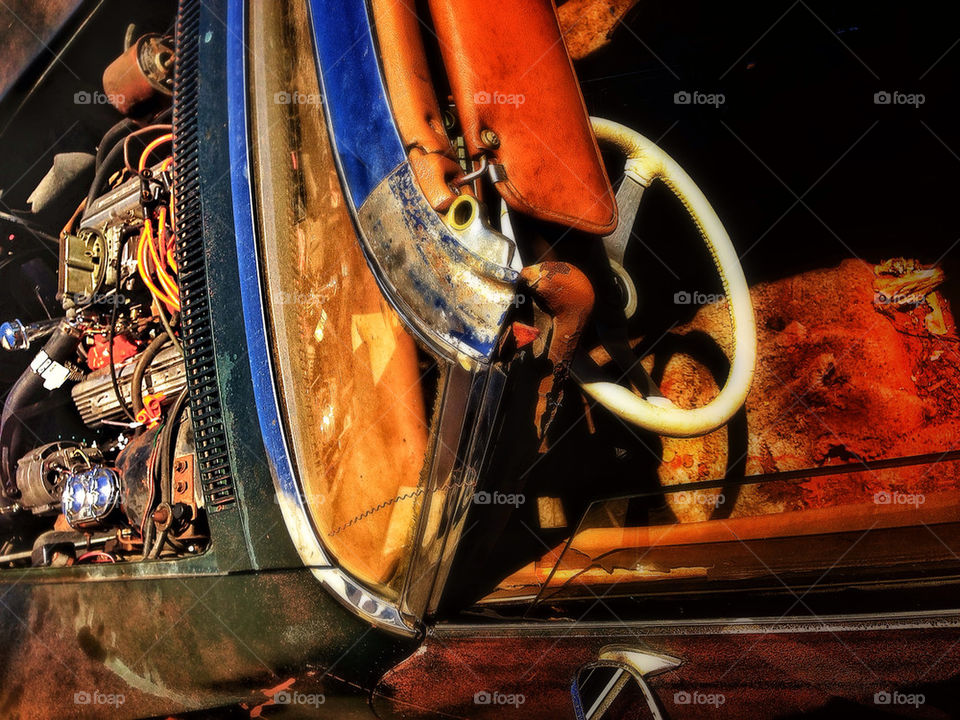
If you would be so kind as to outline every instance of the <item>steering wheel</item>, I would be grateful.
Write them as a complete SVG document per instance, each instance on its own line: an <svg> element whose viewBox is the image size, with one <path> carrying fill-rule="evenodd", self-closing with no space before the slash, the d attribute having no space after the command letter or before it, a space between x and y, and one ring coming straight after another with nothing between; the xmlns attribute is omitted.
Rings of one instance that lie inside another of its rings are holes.
<svg viewBox="0 0 960 720"><path fill-rule="evenodd" d="M626 157L623 181L617 195L620 222L616 231L603 239L611 265L628 285L628 297L632 285L622 270L623 256L643 192L655 179L663 182L683 204L695 224L713 259L723 285L734 334L734 355L728 377L720 393L708 405L692 409L680 409L664 397L643 397L618 383L577 378L583 390L597 402L624 420L661 435L675 437L690 437L706 434L726 424L744 403L752 382L756 359L756 327L750 294L737 254L721 222L705 196L685 171L666 153L649 139L625 126L605 119L591 118L592 126L599 142L620 150Z"/></svg>

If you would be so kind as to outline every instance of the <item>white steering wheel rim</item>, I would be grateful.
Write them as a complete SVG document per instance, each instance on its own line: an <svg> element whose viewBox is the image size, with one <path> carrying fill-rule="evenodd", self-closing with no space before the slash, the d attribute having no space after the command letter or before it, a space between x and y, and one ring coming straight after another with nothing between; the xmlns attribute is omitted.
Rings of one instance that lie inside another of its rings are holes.
<svg viewBox="0 0 960 720"><path fill-rule="evenodd" d="M629 128L609 120L592 117L591 123L599 141L617 148L627 157L624 173L646 187L656 179L661 180L684 205L698 229L713 259L721 278L733 328L734 346L731 368L726 382L718 395L708 405L693 409L682 409L659 399L654 403L616 383L581 381L581 388L594 400L626 421L661 435L676 437L690 437L706 434L726 424L745 402L754 374L756 359L756 329L751 297L737 254L724 227L706 197L689 176L670 156L649 139Z"/></svg>

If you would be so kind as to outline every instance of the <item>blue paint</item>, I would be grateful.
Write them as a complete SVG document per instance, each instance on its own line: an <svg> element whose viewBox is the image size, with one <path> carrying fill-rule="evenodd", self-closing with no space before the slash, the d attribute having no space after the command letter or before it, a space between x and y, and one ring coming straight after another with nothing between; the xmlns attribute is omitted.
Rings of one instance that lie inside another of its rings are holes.
<svg viewBox="0 0 960 720"><path fill-rule="evenodd" d="M364 0L310 0L313 31L326 111L345 184L354 208L359 208L378 184L405 159L404 148L397 131L387 99L373 38L371 24Z"/></svg>
<svg viewBox="0 0 960 720"><path fill-rule="evenodd" d="M229 0L227 16L227 79L230 174L241 293L241 299L254 394L263 441L274 474L284 494L299 501L300 496L281 423L278 397L274 381L269 340L267 336L253 214L248 155L246 61L244 0Z"/></svg>
<svg viewBox="0 0 960 720"><path fill-rule="evenodd" d="M451 306L451 299L425 284L414 272L408 275L415 289L437 309L449 310L448 319L451 325L447 330L448 335L487 358L492 355L495 345L495 337L483 337L468 323L463 321L463 315L457 308ZM392 193L398 200L404 224L414 238L429 232L430 223L418 210L423 206L413 199L420 191L415 185L412 172L406 167L391 173L388 182ZM463 259L468 252L455 237L444 230L439 236L441 241L447 247L446 252L450 257ZM416 264L422 267L428 267L432 265L423 247L416 247L422 259ZM502 324L507 312L506 307L497 324ZM452 286L452 279L447 275L446 280ZM455 294L452 300L456 302Z"/></svg>
<svg viewBox="0 0 960 720"><path fill-rule="evenodd" d="M571 685L571 692L575 714L577 720L586 720L583 706L578 684L578 679L575 677Z"/></svg>

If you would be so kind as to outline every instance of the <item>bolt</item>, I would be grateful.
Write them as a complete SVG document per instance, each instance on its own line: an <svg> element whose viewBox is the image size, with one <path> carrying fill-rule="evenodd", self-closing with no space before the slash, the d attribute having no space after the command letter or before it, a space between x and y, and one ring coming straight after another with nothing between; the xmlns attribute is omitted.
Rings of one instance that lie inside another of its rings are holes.
<svg viewBox="0 0 960 720"><path fill-rule="evenodd" d="M153 520L158 526L163 527L169 522L171 514L171 509L169 505L165 504L162 504L157 507L153 514Z"/></svg>
<svg viewBox="0 0 960 720"><path fill-rule="evenodd" d="M485 129L481 131L480 136L481 141L487 146L494 149L498 148L500 145L500 140L497 134L492 129Z"/></svg>

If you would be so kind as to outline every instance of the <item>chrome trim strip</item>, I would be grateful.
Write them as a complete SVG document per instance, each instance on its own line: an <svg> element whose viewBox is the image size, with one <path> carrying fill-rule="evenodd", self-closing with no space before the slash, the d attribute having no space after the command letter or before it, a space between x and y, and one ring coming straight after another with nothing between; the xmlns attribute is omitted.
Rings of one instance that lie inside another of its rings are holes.
<svg viewBox="0 0 960 720"><path fill-rule="evenodd" d="M491 359L507 312L514 303L518 271L487 259L473 252L457 237L429 204L420 189L408 163L404 162L375 187L356 213L365 251L376 277L401 316L435 353L452 362L463 362L464 357L483 364Z"/></svg>
<svg viewBox="0 0 960 720"><path fill-rule="evenodd" d="M427 481L426 498L415 537L409 573L401 597L401 611L420 617L435 610L465 528L465 522L492 437L493 422L503 391L505 376L499 368L483 366L471 372L457 365L451 365L448 371L442 401L436 448ZM439 511L435 510L435 503L441 503Z"/></svg>
<svg viewBox="0 0 960 720"><path fill-rule="evenodd" d="M785 620L781 617L695 620L647 620L619 623L559 621L529 622L525 623L509 622L500 625L455 623L435 625L430 632L441 637L458 638L493 638L518 634L581 637L603 637L619 629L629 632L642 631L644 636L663 637L686 635L709 635L772 634L885 630L960 628L960 609L948 610L905 612L885 614L877 613L862 616L850 615L830 615L809 619Z"/></svg>

